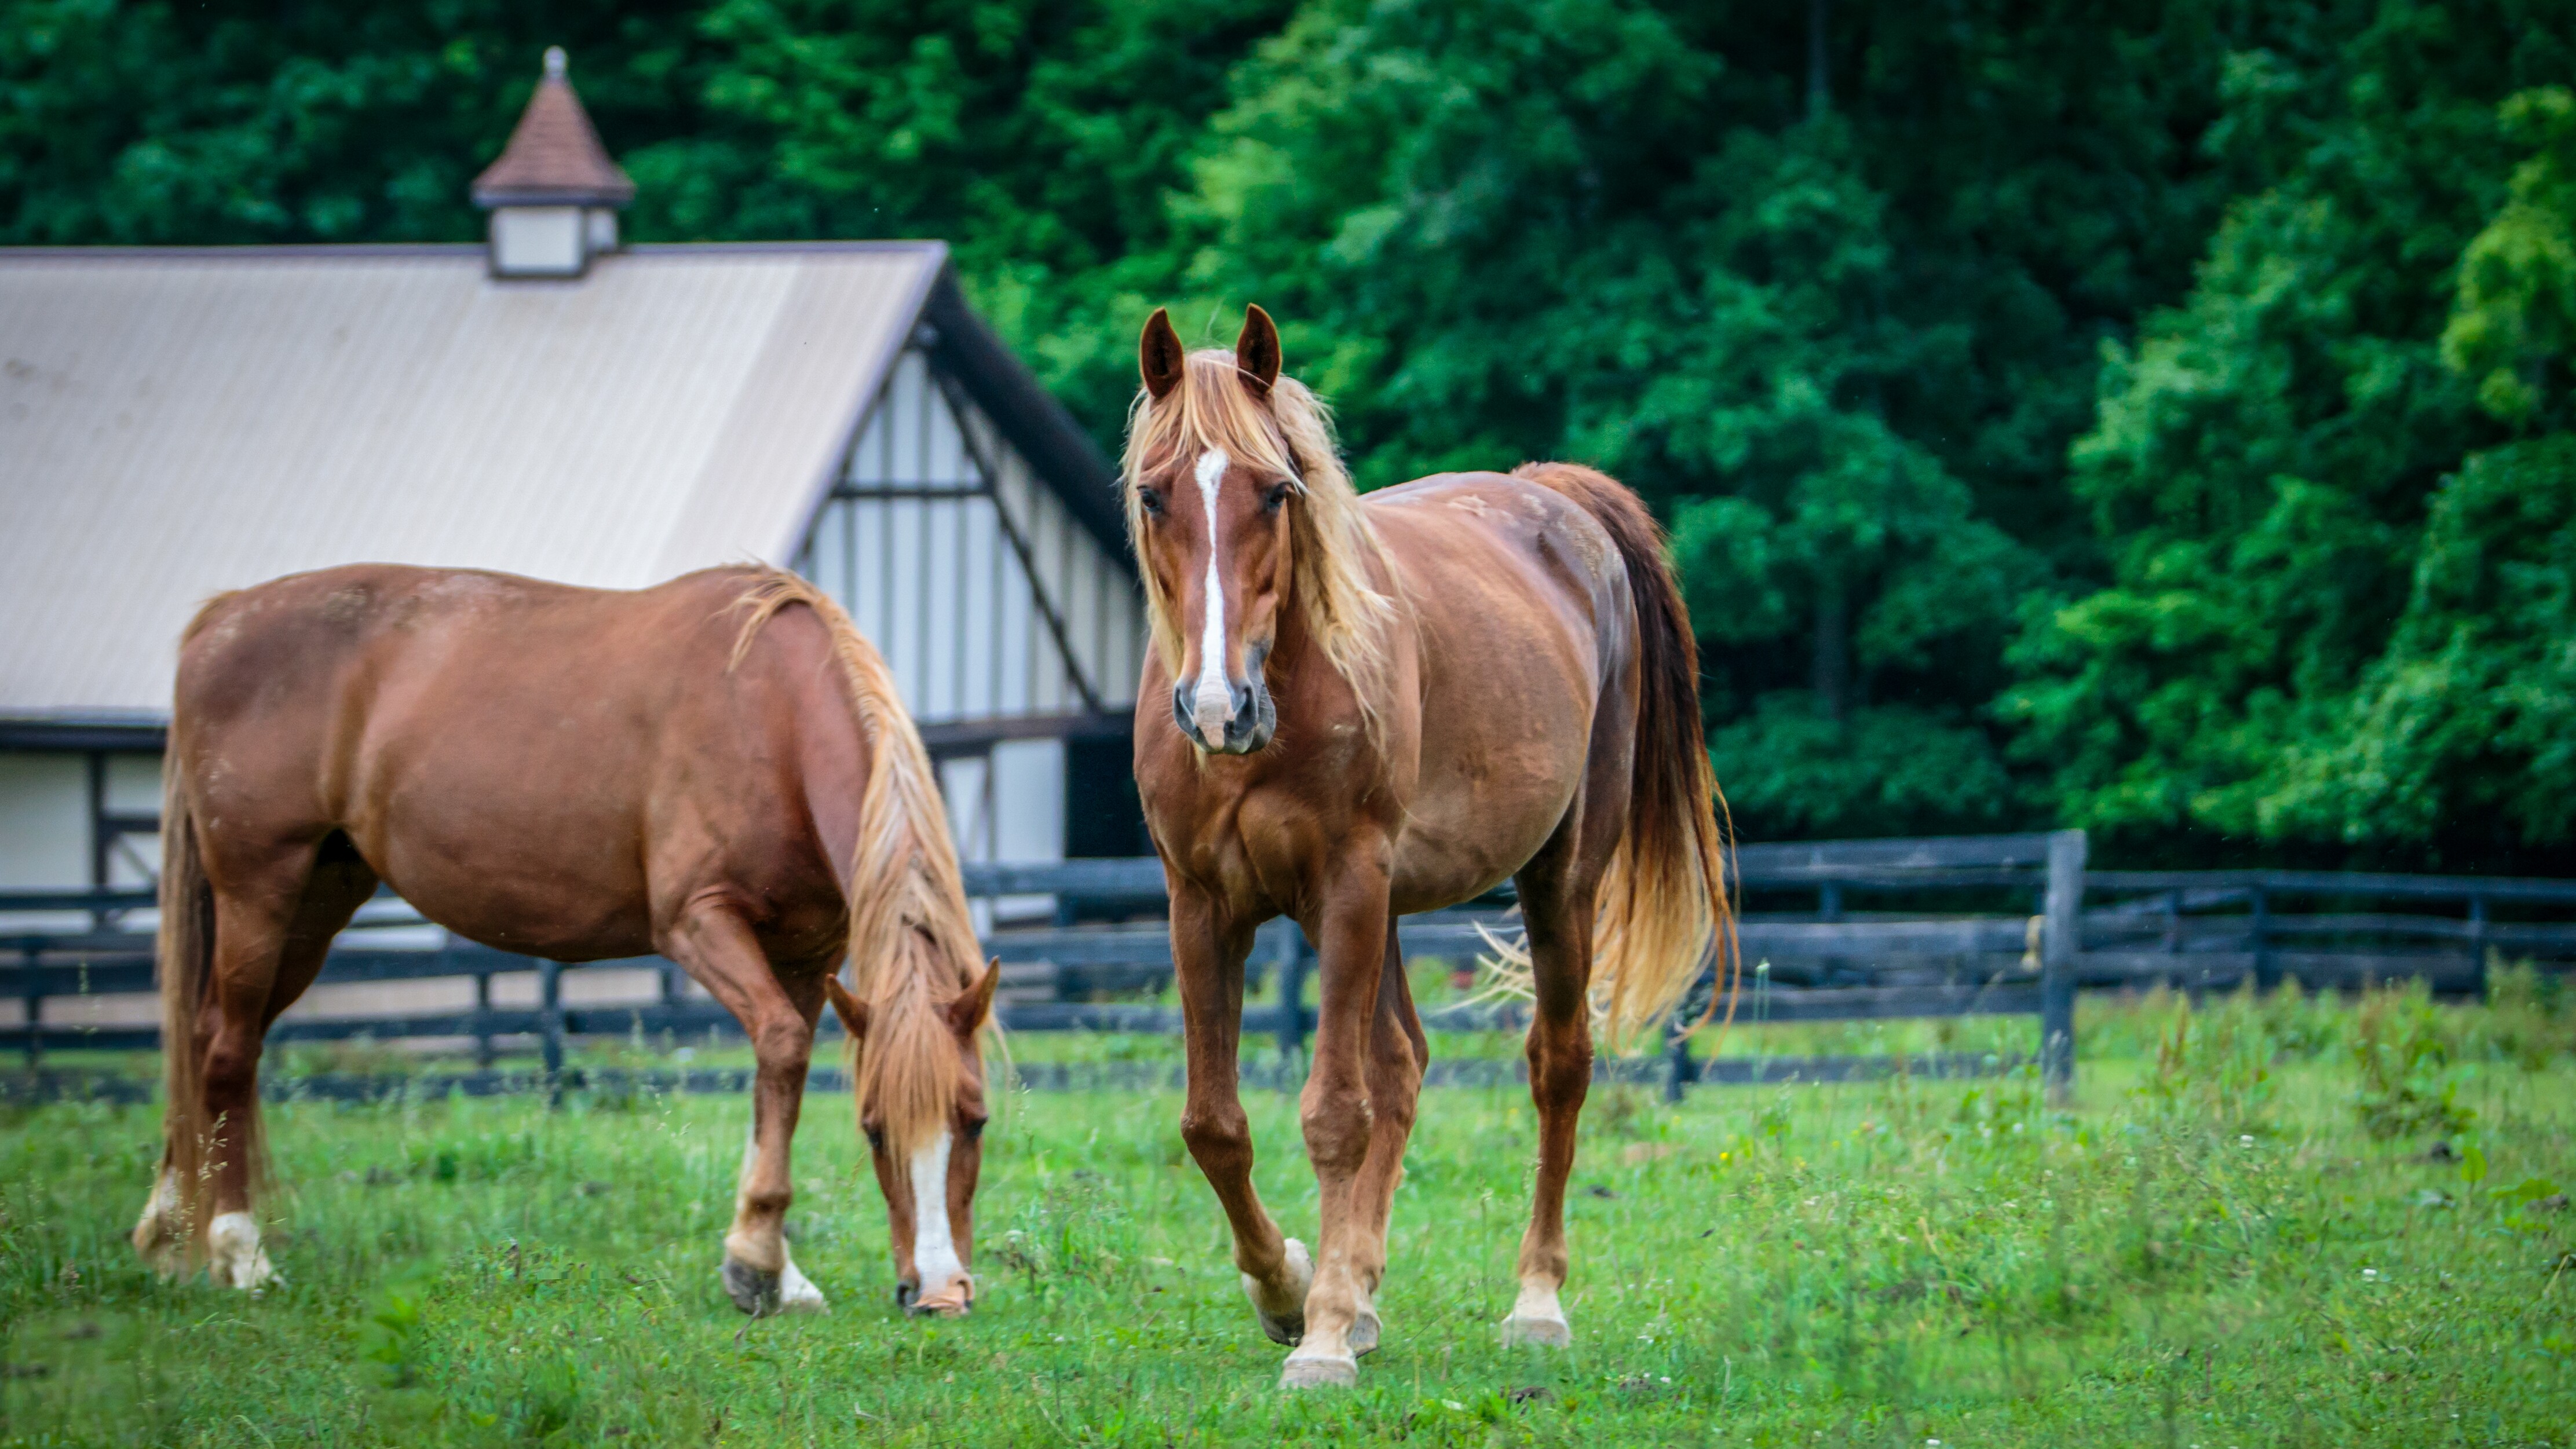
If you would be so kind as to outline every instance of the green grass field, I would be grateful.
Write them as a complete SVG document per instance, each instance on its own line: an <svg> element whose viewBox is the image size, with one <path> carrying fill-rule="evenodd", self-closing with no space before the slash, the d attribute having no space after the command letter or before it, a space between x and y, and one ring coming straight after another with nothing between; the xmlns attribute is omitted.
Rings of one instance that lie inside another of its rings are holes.
<svg viewBox="0 0 2576 1449"><path fill-rule="evenodd" d="M269 1243L287 1283L257 1299L151 1279L124 1242L155 1152L149 1111L68 1105L12 1112L0 1148L0 1435L27 1444L1184 1444L1317 1440L1422 1444L2132 1445L2576 1444L2576 1216L2559 1193L2576 1179L2576 1018L2515 977L2506 1001L2460 1010L2389 992L2357 1008L2295 1000L2085 1005L2080 1102L2056 1113L2027 1079L1701 1090L1677 1110L1638 1090L1595 1090L1572 1209L1574 1350L1557 1356L1496 1346L1526 1197L1533 1117L1521 1093L1453 1088L1429 1094L1398 1201L1383 1347L1353 1393L1287 1397L1230 1269L1220 1216L1177 1139L1178 1097L1020 1096L993 1130L980 1216L981 1308L967 1322L909 1323L895 1313L883 1215L840 1099L814 1100L799 1139L798 1261L834 1301L829 1317L747 1322L724 1301L714 1272L744 1126L741 1099L487 1100L390 1107L282 1106L271 1122L285 1196ZM1290 1098L1253 1098L1265 1193L1291 1233L1312 1237L1314 1205ZM1727 1051L1835 1049L1843 1037L1738 1030Z"/></svg>

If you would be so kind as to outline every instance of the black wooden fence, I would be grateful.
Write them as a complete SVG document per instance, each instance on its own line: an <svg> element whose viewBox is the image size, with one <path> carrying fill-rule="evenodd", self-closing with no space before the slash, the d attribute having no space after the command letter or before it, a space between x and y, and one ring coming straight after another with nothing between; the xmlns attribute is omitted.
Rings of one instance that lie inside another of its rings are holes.
<svg viewBox="0 0 2576 1449"><path fill-rule="evenodd" d="M2087 872L2082 831L2046 834L1742 847L1735 864L1747 908L1739 932L1750 1002L1768 1022L2018 1014L2039 1017L2034 1052L2052 1089L2062 1092L2073 1072L2073 1001L2079 987L2132 987L2156 981L2195 991L2296 980L2321 989L2418 976L2446 995L2478 992L2492 953L2562 968L2576 953L2576 882L2276 872ZM1178 1032L1178 1011L1133 997L1169 981L1160 862L1147 858L968 866L969 893L983 901L1052 899L1055 924L989 932L985 946L1005 963L1004 1025L1012 1031ZM533 1039L550 1073L561 1068L565 1039L583 1035L703 1038L735 1029L731 1017L658 956L594 964L657 971L654 999L568 1006L562 990L566 967L447 938L426 949L399 949L365 926L343 934L322 974L324 983L471 980L474 1003L461 1009L327 1017L293 1014L273 1028L271 1040L454 1038L479 1042L487 1062L499 1038ZM0 921L60 913L49 929L0 927L0 988L24 1002L24 1023L0 1034L35 1063L48 1050L154 1048L157 1026L95 1026L46 1011L47 1001L150 991L152 936L130 922L154 904L149 892L0 892ZM1298 1055L1313 1018L1304 1001L1313 955L1294 925L1273 921L1256 938L1244 1030L1274 1036L1285 1059ZM1399 933L1405 955L1467 961L1484 948L1478 925L1511 930L1508 890L1463 909L1406 918ZM1526 1020L1514 1003L1449 1006L1425 1013L1433 1030L1511 1028ZM1710 1072L1677 1040L1666 1057L1672 1091ZM524 972L536 978L532 1003L496 1005L493 980Z"/></svg>

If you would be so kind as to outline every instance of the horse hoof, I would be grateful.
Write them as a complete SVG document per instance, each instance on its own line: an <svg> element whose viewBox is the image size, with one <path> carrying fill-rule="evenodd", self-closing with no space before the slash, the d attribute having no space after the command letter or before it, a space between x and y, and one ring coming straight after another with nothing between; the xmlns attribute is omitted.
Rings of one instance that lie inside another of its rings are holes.
<svg viewBox="0 0 2576 1449"><path fill-rule="evenodd" d="M782 1274L755 1268L728 1255L722 1263L722 1280L726 1292L739 1311L756 1318L772 1316L781 1311Z"/></svg>
<svg viewBox="0 0 2576 1449"><path fill-rule="evenodd" d="M1502 1336L1505 1346L1527 1346L1562 1349L1571 1347L1571 1328L1563 1316L1541 1317L1516 1313L1502 1322Z"/></svg>
<svg viewBox="0 0 2576 1449"><path fill-rule="evenodd" d="M1293 1347L1301 1343L1304 1335L1304 1303L1313 1283L1314 1269L1310 1254L1302 1242L1293 1238L1284 1240L1285 1262L1291 1283L1291 1305L1277 1312L1266 1306L1261 1284L1249 1273L1240 1275L1245 1292L1255 1308L1260 1325L1266 1336L1276 1344Z"/></svg>
<svg viewBox="0 0 2576 1449"><path fill-rule="evenodd" d="M257 1223L246 1211L218 1215L209 1226L209 1272L216 1285L257 1293L276 1281L276 1275L261 1243Z"/></svg>
<svg viewBox="0 0 2576 1449"><path fill-rule="evenodd" d="M1375 1351L1379 1346L1383 1327L1378 1315L1372 1308L1362 1310L1355 1320L1347 1336L1347 1341L1355 1357L1363 1357Z"/></svg>
<svg viewBox="0 0 2576 1449"><path fill-rule="evenodd" d="M1296 1390L1323 1388L1355 1388L1357 1381L1357 1361L1353 1354L1329 1355L1320 1354L1308 1355L1291 1354L1283 1367L1280 1382L1281 1389Z"/></svg>

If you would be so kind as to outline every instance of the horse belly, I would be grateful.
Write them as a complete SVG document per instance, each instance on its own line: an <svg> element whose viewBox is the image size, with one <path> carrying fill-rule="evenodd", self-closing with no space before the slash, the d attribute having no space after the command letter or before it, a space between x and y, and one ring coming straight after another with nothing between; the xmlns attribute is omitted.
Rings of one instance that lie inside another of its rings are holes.
<svg viewBox="0 0 2576 1449"><path fill-rule="evenodd" d="M428 727L397 711L372 718L346 813L346 831L387 884L431 920L460 935L497 949L557 960L588 960L643 954L652 949L652 914L643 863L641 804L644 751L617 731L597 732L559 714L511 709L511 691L485 679L473 714Z"/></svg>
<svg viewBox="0 0 2576 1449"><path fill-rule="evenodd" d="M1595 612L1604 601L1588 580L1570 581L1532 549L1516 505L1561 509L1552 497L1520 498L1526 486L1495 480L1514 493L1470 511L1403 508L1387 520L1415 599L1424 682L1419 771L1396 857L1396 910L1433 910L1472 898L1511 877L1545 845L1570 810L1587 772L1605 643ZM1447 497L1448 492L1426 491L1425 502Z"/></svg>

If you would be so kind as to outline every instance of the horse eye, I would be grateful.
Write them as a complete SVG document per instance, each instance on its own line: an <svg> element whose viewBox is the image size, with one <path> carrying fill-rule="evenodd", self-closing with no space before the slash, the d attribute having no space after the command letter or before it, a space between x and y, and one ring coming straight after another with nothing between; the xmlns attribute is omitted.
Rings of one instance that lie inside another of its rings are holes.
<svg viewBox="0 0 2576 1449"><path fill-rule="evenodd" d="M1263 509L1266 514L1276 514L1284 505L1292 491L1291 485L1284 483L1272 486L1265 496L1263 502Z"/></svg>
<svg viewBox="0 0 2576 1449"><path fill-rule="evenodd" d="M963 1125L965 1136L970 1140L979 1140L985 1128L987 1119L982 1118L968 1119Z"/></svg>
<svg viewBox="0 0 2576 1449"><path fill-rule="evenodd" d="M1164 510L1164 502L1160 493L1153 489L1139 489L1139 502L1143 512L1152 517L1162 517Z"/></svg>
<svg viewBox="0 0 2576 1449"><path fill-rule="evenodd" d="M881 1153L885 1146L885 1139L882 1127L870 1126L865 1128L865 1134L872 1148Z"/></svg>

